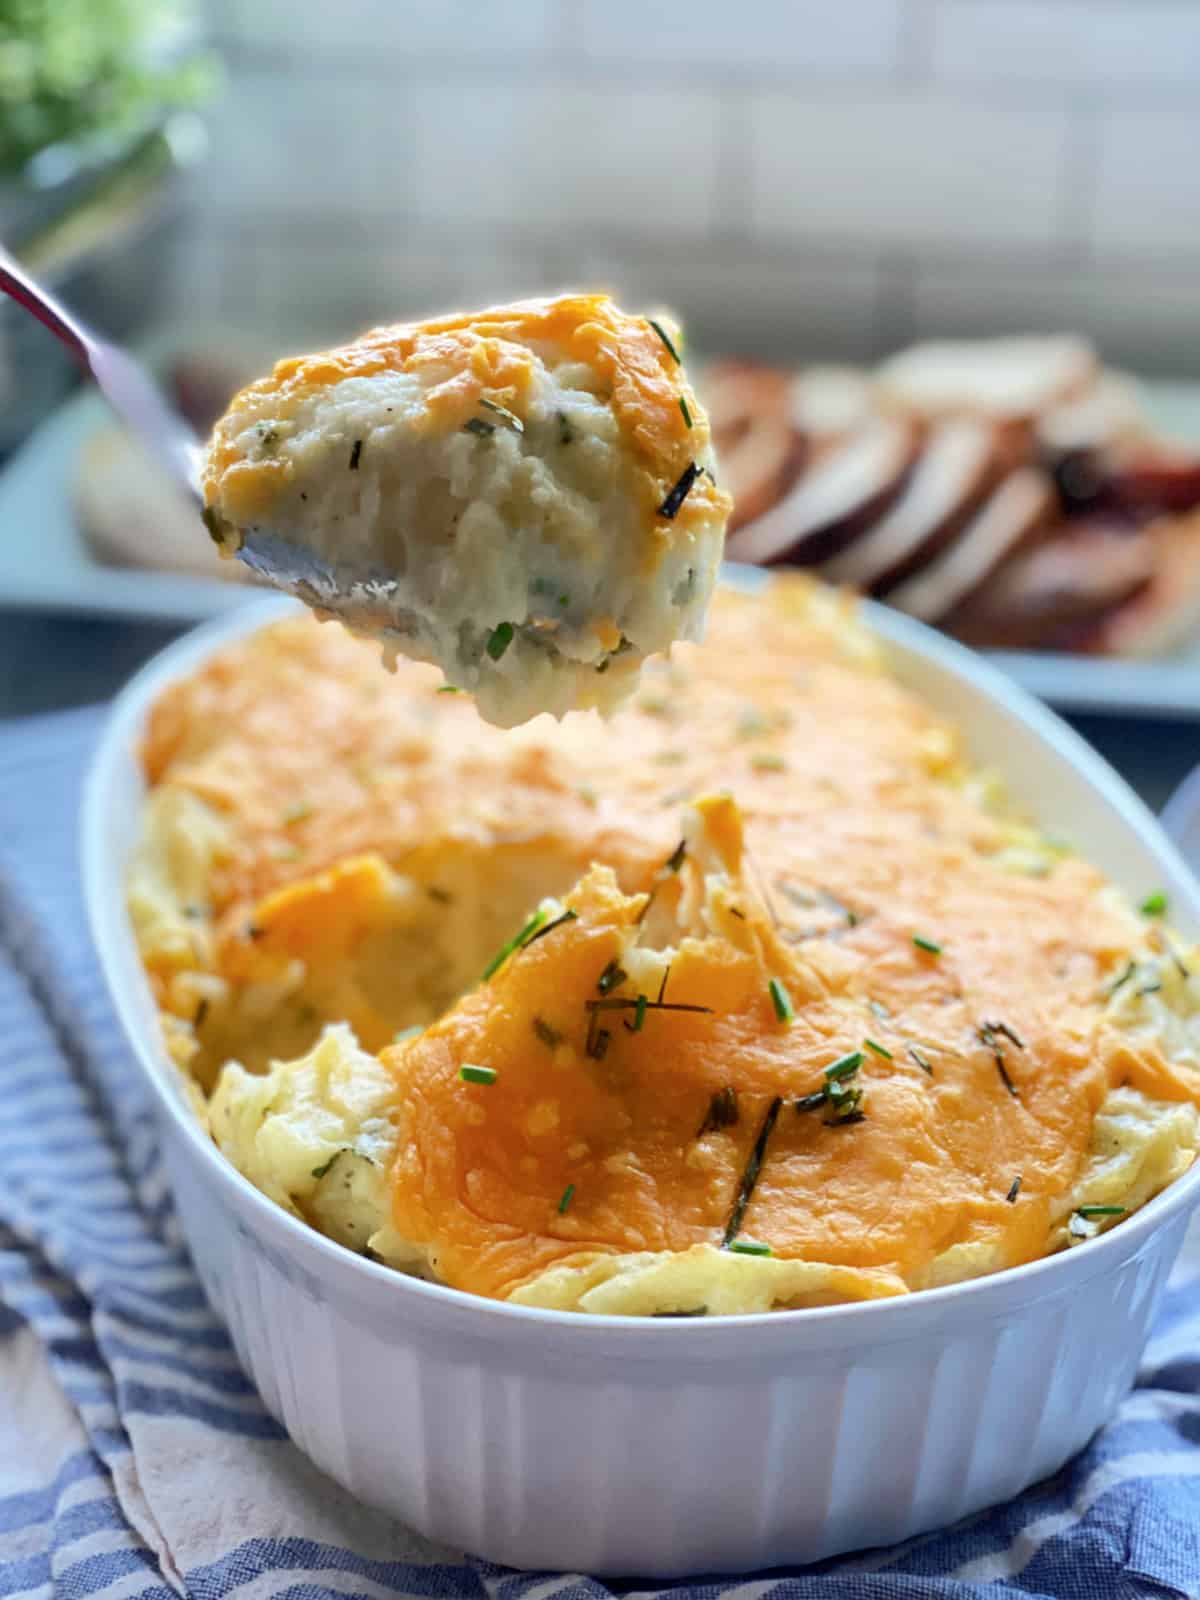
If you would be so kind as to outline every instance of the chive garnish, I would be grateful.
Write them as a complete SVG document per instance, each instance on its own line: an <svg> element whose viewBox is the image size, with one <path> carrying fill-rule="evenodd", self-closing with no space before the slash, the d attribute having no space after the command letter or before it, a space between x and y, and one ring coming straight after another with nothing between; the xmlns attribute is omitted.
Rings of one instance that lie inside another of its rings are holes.
<svg viewBox="0 0 1200 1600"><path fill-rule="evenodd" d="M498 1075L496 1069L490 1067L471 1064L462 1064L460 1068L460 1077L463 1082L481 1085L491 1085L496 1082Z"/></svg>
<svg viewBox="0 0 1200 1600"><path fill-rule="evenodd" d="M656 875L656 880L652 884L644 904L636 920L639 925L644 921L652 906L658 891L659 882L665 874L679 872L686 857L686 839L682 839Z"/></svg>
<svg viewBox="0 0 1200 1600"><path fill-rule="evenodd" d="M565 1214L571 1204L575 1191L575 1185L572 1183L567 1185L559 1201L557 1209L560 1215Z"/></svg>
<svg viewBox="0 0 1200 1600"><path fill-rule="evenodd" d="M343 1152L340 1148L334 1152L326 1161L317 1167L311 1169L311 1176L316 1179L321 1179L328 1174L336 1161Z"/></svg>
<svg viewBox="0 0 1200 1600"><path fill-rule="evenodd" d="M697 1137L737 1124L739 1120L739 1114L737 1092L732 1086L727 1086L713 1094L707 1111L698 1131Z"/></svg>
<svg viewBox="0 0 1200 1600"><path fill-rule="evenodd" d="M915 947L930 955L940 955L944 952L941 944L920 934L912 934L912 941Z"/></svg>
<svg viewBox="0 0 1200 1600"><path fill-rule="evenodd" d="M894 1059L893 1052L880 1044L871 1038L865 1038L863 1042L865 1047L881 1057L890 1060Z"/></svg>
<svg viewBox="0 0 1200 1600"><path fill-rule="evenodd" d="M353 471L358 470L360 461L363 443L361 438L354 441L349 461L349 470Z"/></svg>
<svg viewBox="0 0 1200 1600"><path fill-rule="evenodd" d="M601 974L596 986L601 995L606 995L613 989L618 987L627 980L627 974L621 967L615 957L607 965Z"/></svg>
<svg viewBox="0 0 1200 1600"><path fill-rule="evenodd" d="M794 1108L797 1113L805 1113L819 1108L826 1104L828 1097L826 1088L820 1090L797 1099L794 1103Z"/></svg>
<svg viewBox="0 0 1200 1600"><path fill-rule="evenodd" d="M646 320L656 333L677 364L682 364L678 351L663 327L656 319L648 317Z"/></svg>
<svg viewBox="0 0 1200 1600"><path fill-rule="evenodd" d="M479 403L483 407L502 417L515 432L524 433L524 424L512 411L500 404L486 397L481 397Z"/></svg>
<svg viewBox="0 0 1200 1600"><path fill-rule="evenodd" d="M699 1004L668 1002L657 1000L652 1001L642 994L634 998L623 998L619 997L585 1001L585 1009L591 1013L613 1010L656 1010L702 1014L712 1014L714 1008Z"/></svg>
<svg viewBox="0 0 1200 1600"><path fill-rule="evenodd" d="M595 1026L596 1019L594 1014L589 1024L589 1032L585 1047L586 1054L593 1059L602 1060L606 1054L611 1038L609 1030L601 1028Z"/></svg>
<svg viewBox="0 0 1200 1600"><path fill-rule="evenodd" d="M209 999L205 996L200 999L192 1021L193 1030L197 1030L201 1028L207 1017L210 1005Z"/></svg>
<svg viewBox="0 0 1200 1600"><path fill-rule="evenodd" d="M448 684L444 684L435 691L439 694L458 694L464 691L456 686Z"/></svg>
<svg viewBox="0 0 1200 1600"><path fill-rule="evenodd" d="M494 425L480 418L470 417L464 425L464 430L481 437L491 436L495 431Z"/></svg>
<svg viewBox="0 0 1200 1600"><path fill-rule="evenodd" d="M1006 1199L1008 1203L1015 1203L1018 1197L1021 1187L1022 1179L1020 1173L1013 1177L1012 1183L1006 1195Z"/></svg>
<svg viewBox="0 0 1200 1600"><path fill-rule="evenodd" d="M722 1240L723 1246L728 1248L740 1231L745 1214L761 1171L769 1140L782 1104L782 1097L776 1096L770 1103L740 1179L733 1206Z"/></svg>
<svg viewBox="0 0 1200 1600"><path fill-rule="evenodd" d="M631 1032L639 1032L643 1028L648 1007L648 997L644 994L638 994L635 1005L635 1014L632 1023L625 1023Z"/></svg>
<svg viewBox="0 0 1200 1600"><path fill-rule="evenodd" d="M700 470L696 462L690 462L658 508L658 515L668 520L673 520L677 515L695 482Z"/></svg>
<svg viewBox="0 0 1200 1600"><path fill-rule="evenodd" d="M515 951L521 948L530 941L547 920L548 914L545 910L539 909L516 935L502 946L481 974L481 981L487 981Z"/></svg>
<svg viewBox="0 0 1200 1600"><path fill-rule="evenodd" d="M836 1082L842 1080L856 1073L861 1066L864 1058L861 1051L853 1051L839 1058L824 1070L824 1075L829 1082Z"/></svg>
<svg viewBox="0 0 1200 1600"><path fill-rule="evenodd" d="M1125 1215L1127 1207L1121 1205L1084 1205L1076 1208L1076 1214L1083 1218L1088 1219L1109 1216Z"/></svg>
<svg viewBox="0 0 1200 1600"><path fill-rule="evenodd" d="M915 1045L909 1044L906 1047L908 1053L917 1065L929 1076L933 1077L933 1068L931 1064L921 1051Z"/></svg>
<svg viewBox="0 0 1200 1600"><path fill-rule="evenodd" d="M526 947L538 941L568 922L577 920L577 913L573 910L568 909L559 916L538 929L524 942Z"/></svg>
<svg viewBox="0 0 1200 1600"><path fill-rule="evenodd" d="M679 395L679 407L687 428L690 429L693 427L693 421L685 396Z"/></svg>
<svg viewBox="0 0 1200 1600"><path fill-rule="evenodd" d="M982 1032L997 1035L1002 1035L1012 1042L1019 1049L1025 1050L1025 1043L1010 1025L1002 1021L985 1021L982 1026Z"/></svg>
<svg viewBox="0 0 1200 1600"><path fill-rule="evenodd" d="M765 1243L742 1239L731 1241L727 1247L731 1252L750 1256L763 1257L768 1257L772 1255L772 1247Z"/></svg>
<svg viewBox="0 0 1200 1600"><path fill-rule="evenodd" d="M1110 999L1126 983L1134 976L1137 966L1136 962L1131 959L1127 963L1124 969L1103 993Z"/></svg>
<svg viewBox="0 0 1200 1600"><path fill-rule="evenodd" d="M665 870L674 873L680 870L686 856L687 845L685 838L681 840L665 863Z"/></svg>
<svg viewBox="0 0 1200 1600"><path fill-rule="evenodd" d="M977 1037L991 1053L999 1076L1006 1089L1013 1098L1019 1098L1019 1092L1008 1071L1001 1036L1010 1040L1023 1050L1024 1044L1012 1029L1002 1022L985 1022L977 1029Z"/></svg>
<svg viewBox="0 0 1200 1600"><path fill-rule="evenodd" d="M563 1042L563 1034L558 1030L554 1028L539 1016L534 1016L532 1023L532 1028L537 1038L549 1049L554 1049Z"/></svg>
<svg viewBox="0 0 1200 1600"><path fill-rule="evenodd" d="M777 1019L782 1023L789 1024L794 1020L795 1015L793 1006L790 996L782 983L777 977L772 977L769 981L769 992Z"/></svg>
<svg viewBox="0 0 1200 1600"><path fill-rule="evenodd" d="M1168 897L1164 891L1158 890L1147 896L1141 904L1139 909L1144 916L1151 917L1161 917L1166 914L1168 907Z"/></svg>
<svg viewBox="0 0 1200 1600"><path fill-rule="evenodd" d="M511 622L501 622L491 633L486 643L486 652L493 661L499 661L508 649L514 637L514 628Z"/></svg>

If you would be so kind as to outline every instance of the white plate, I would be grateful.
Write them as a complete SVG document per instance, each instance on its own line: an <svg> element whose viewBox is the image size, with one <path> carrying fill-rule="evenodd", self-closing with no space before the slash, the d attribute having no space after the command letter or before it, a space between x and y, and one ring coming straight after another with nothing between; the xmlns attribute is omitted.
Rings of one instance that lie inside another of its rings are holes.
<svg viewBox="0 0 1200 1600"><path fill-rule="evenodd" d="M205 579L106 566L94 560L76 523L71 504L72 486L81 443L110 416L102 400L91 393L77 397L46 423L14 457L0 478L0 607L160 622L198 622L229 613L255 598L251 590ZM1200 719L1200 636L1181 653L1151 661L1116 661L1065 653L993 652L991 658L1026 689L1063 710ZM1200 445L1200 384L1146 383L1143 387L1148 410L1162 431Z"/></svg>
<svg viewBox="0 0 1200 1600"><path fill-rule="evenodd" d="M93 938L144 1089L156 1116L183 1228L200 1277L266 1403L302 1449L360 1499L382 1506L427 1536L520 1568L664 1576L756 1569L823 1558L860 1545L889 1544L1002 1501L1058 1469L1110 1415L1131 1384L1161 1288L1200 1195L1200 1164L1118 1227L1069 1252L984 1278L885 1301L752 1316L677 1321L582 1315L505 1305L402 1276L336 1245L272 1203L221 1157L192 1114L163 1052L154 1007L123 905L124 865L137 838L144 786L137 754L146 712L167 685L280 607L259 597L256 610L178 642L145 668L118 698L85 787L82 878ZM1078 846L1134 897L1166 889L1177 926L1191 938L1200 932L1200 888L1147 809L1083 740L976 656L896 612L868 608L899 676L965 729L973 754L1003 774L1019 801L1048 826L1067 822Z"/></svg>

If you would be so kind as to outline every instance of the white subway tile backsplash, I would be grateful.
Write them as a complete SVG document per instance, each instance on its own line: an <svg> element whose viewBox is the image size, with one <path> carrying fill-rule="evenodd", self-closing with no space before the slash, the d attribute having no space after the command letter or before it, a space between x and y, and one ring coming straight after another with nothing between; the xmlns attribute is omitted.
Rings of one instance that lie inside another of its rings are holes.
<svg viewBox="0 0 1200 1600"><path fill-rule="evenodd" d="M221 37L235 48L246 45L251 51L291 55L313 63L323 55L357 57L370 65L376 58L448 53L458 58L538 52L548 45L557 0L335 0L217 0L213 6L214 22Z"/></svg>
<svg viewBox="0 0 1200 1600"><path fill-rule="evenodd" d="M403 99L378 79L359 83L344 75L313 73L294 78L257 70L235 74L212 122L212 147L206 176L207 204L216 214L253 219L306 216L319 226L323 216L355 217L403 211L410 205L407 179L413 138Z"/></svg>
<svg viewBox="0 0 1200 1600"><path fill-rule="evenodd" d="M622 229L652 239L670 233L704 234L715 215L719 99L700 90L630 89L573 84L501 87L464 78L418 87L407 100L415 123L411 151L415 205L421 217L522 226L533 224L569 233L594 227Z"/></svg>
<svg viewBox="0 0 1200 1600"><path fill-rule="evenodd" d="M970 337L1006 334L1071 332L1090 337L1106 360L1140 369L1200 373L1200 321L1197 317L1195 288L1184 275L1160 275L1143 268L1086 273L1044 271L950 271L943 267L917 271L911 324L896 331L896 338Z"/></svg>
<svg viewBox="0 0 1200 1600"><path fill-rule="evenodd" d="M1093 216L1094 244L1098 259L1136 259L1163 264L1174 262L1200 263L1200 113L1195 108L1185 111L1109 111L1100 125L1097 182Z"/></svg>
<svg viewBox="0 0 1200 1600"><path fill-rule="evenodd" d="M727 0L690 0L684 15L675 0L581 0L576 27L586 56L626 65L633 61L668 67L703 66L754 70L769 74L801 72L877 74L891 70L898 60L900 23L904 0L847 0L835 5L825 0L752 0L751 4L734 4Z"/></svg>
<svg viewBox="0 0 1200 1600"><path fill-rule="evenodd" d="M1052 251L1060 239L1060 194L1067 149L1067 113L1049 107L1015 108L942 95L860 93L833 96L762 94L751 100L752 225L764 234L926 248L954 247Z"/></svg>
<svg viewBox="0 0 1200 1600"><path fill-rule="evenodd" d="M1195 86L1200 69L1200 7L1185 0L1013 0L943 0L937 10L934 33L934 63L937 76L950 79L981 79L1056 85L1095 84L1110 87L1118 96L1123 88L1141 85Z"/></svg>

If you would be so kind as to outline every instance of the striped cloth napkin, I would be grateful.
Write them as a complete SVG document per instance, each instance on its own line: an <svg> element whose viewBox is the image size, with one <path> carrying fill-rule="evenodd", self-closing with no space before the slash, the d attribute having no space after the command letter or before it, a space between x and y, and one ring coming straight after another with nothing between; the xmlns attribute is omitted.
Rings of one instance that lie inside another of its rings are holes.
<svg viewBox="0 0 1200 1600"><path fill-rule="evenodd" d="M365 1511L306 1462L265 1411L200 1290L179 1233L153 1130L93 962L80 906L75 859L75 820L82 773L101 715L90 710L0 726L0 1555L0 1596L126 1597L176 1594L312 1600L319 1596L485 1596L495 1600L598 1600L610 1594L693 1594L700 1600L830 1597L908 1600L1002 1592L1074 1599L1200 1596L1200 1239L1188 1251L1174 1277L1136 1389L1103 1433L1061 1473L1008 1505L906 1544L765 1577L670 1584L605 1583L580 1575L521 1574L430 1545L378 1513Z"/></svg>

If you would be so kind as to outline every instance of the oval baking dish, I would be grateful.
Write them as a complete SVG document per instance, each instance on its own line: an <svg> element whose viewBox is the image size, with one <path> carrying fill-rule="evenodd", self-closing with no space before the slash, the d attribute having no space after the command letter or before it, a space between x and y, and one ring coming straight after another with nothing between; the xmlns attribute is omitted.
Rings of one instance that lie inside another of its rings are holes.
<svg viewBox="0 0 1200 1600"><path fill-rule="evenodd" d="M353 1492L432 1537L518 1567L661 1576L763 1568L899 1540L1003 1500L1057 1469L1104 1421L1132 1381L1159 1293L1200 1195L1200 1164L1121 1225L1071 1251L994 1275L894 1299L808 1310L685 1321L595 1316L520 1308L405 1277L350 1253L279 1209L224 1160L193 1118L158 1037L158 1021L124 909L123 871L137 836L144 785L135 749L149 707L170 681L195 669L208 655L288 608L268 601L190 635L149 663L118 699L88 780L82 823L83 877L91 928L110 990L155 1110L180 1215L201 1279L266 1403L303 1451ZM1200 933L1200 889L1143 804L1069 728L969 652L903 617L869 605L866 614L900 678L965 729L973 756L1001 772L1017 802L1045 824L1067 823L1081 851L1131 893L1161 885L1184 932Z"/></svg>

